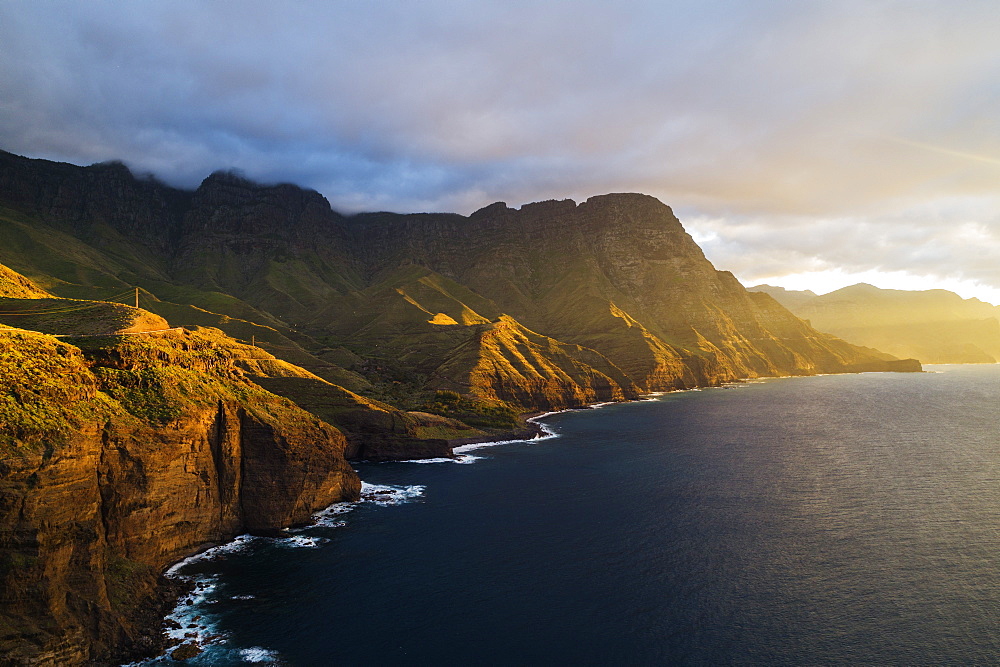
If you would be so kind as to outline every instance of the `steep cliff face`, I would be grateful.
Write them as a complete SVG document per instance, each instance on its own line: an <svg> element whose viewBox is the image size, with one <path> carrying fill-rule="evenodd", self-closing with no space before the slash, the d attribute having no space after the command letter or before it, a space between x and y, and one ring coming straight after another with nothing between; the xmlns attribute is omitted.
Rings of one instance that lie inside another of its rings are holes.
<svg viewBox="0 0 1000 667"><path fill-rule="evenodd" d="M290 185L260 186L232 174L218 173L207 178L195 192L178 229L178 240L173 249L173 270L187 282L232 294L274 314L286 322L298 322L325 305L327 300L341 291L359 287L359 267L345 245L342 217L331 210L328 201L317 193Z"/></svg>
<svg viewBox="0 0 1000 667"><path fill-rule="evenodd" d="M568 200L530 204L516 211L499 202L464 218L453 216L360 216L354 221L356 238L374 264L390 265L417 256L429 268L469 288L531 330L598 351L643 390L660 390L716 383L741 377L842 371L854 363L873 363L888 358L817 332L772 301L764 301L748 293L729 272L716 271L667 206L650 196L631 194L595 196L579 206Z"/></svg>
<svg viewBox="0 0 1000 667"><path fill-rule="evenodd" d="M142 337L75 339L73 345L28 332L2 332L3 359L0 363L0 416L4 424L0 480L0 652L15 664L81 664L154 647L162 601L156 586L162 568L208 543L217 543L244 531L270 531L307 520L311 512L336 501L357 498L361 484L342 456L346 441L336 429L247 380L240 367L239 348L223 350L209 333L185 332ZM261 372L262 360L249 360L255 372ZM273 358L262 365L280 366Z"/></svg>

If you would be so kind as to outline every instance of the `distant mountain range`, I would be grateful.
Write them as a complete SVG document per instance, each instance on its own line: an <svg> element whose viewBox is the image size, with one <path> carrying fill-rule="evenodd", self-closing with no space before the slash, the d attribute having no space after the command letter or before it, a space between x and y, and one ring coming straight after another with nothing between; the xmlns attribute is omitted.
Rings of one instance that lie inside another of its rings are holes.
<svg viewBox="0 0 1000 667"><path fill-rule="evenodd" d="M1000 360L1000 307L975 299L966 299L946 290L913 291L882 289L866 284L857 284L820 296L810 291L793 291L769 285L752 286L749 291L769 294L796 315L808 321L816 328L857 344L876 348L897 356L918 358L925 363L994 363Z"/></svg>
<svg viewBox="0 0 1000 667"><path fill-rule="evenodd" d="M361 483L346 459L378 460L451 456L453 445L473 439L532 434L518 415L762 376L889 370L919 371L921 365L817 331L765 294L747 292L730 273L715 270L666 205L640 194L606 194L583 202L549 201L512 209L500 202L471 214L337 214L320 194L290 185L261 186L229 173L211 174L195 192L174 189L115 163L81 167L0 153L0 652L10 664L120 664L163 648L158 623L177 592L158 579L166 565L243 532L272 533L335 501L357 499ZM177 658L201 650L187 643Z"/></svg>

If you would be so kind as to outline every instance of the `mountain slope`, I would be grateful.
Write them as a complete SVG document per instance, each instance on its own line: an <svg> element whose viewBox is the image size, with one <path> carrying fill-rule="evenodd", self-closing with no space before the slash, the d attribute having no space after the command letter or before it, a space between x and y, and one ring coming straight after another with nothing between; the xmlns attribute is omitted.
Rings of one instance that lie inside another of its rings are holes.
<svg viewBox="0 0 1000 667"><path fill-rule="evenodd" d="M5 298L25 299L44 298L53 296L22 275L1 264L0 265L0 297Z"/></svg>
<svg viewBox="0 0 1000 667"><path fill-rule="evenodd" d="M572 201L542 202L514 210L499 202L469 216L358 216L351 220L354 236L375 266L394 266L417 256L425 267L472 289L530 330L596 350L625 372L641 390L653 391L762 375L834 372L848 365L886 359L816 332L772 302L766 303L748 294L731 274L715 270L666 205L646 195L623 194L594 197L579 206Z"/></svg>
<svg viewBox="0 0 1000 667"><path fill-rule="evenodd" d="M1000 308L976 299L963 299L958 295L945 290L914 291L881 289L867 284L857 284L821 296L792 292L764 285L749 289L771 294L798 316L810 321L816 328L856 343L877 348L898 356L916 357L927 363L993 363L1000 360Z"/></svg>
<svg viewBox="0 0 1000 667"><path fill-rule="evenodd" d="M348 382L354 390L413 409L430 400L437 389L455 390L493 402L509 401L525 410L580 405L593 395L625 397L641 392L714 384L743 377L844 371L859 366L891 368L885 356L816 332L775 304L750 296L731 274L714 269L668 207L651 197L633 194L603 195L583 203L546 201L513 209L499 202L467 216L445 214L340 216L319 194L289 185L262 186L225 172L211 175L195 192L180 192L151 180L137 180L120 164L73 167L4 154L0 156L0 229L18 242L0 250L1 259L59 295L95 298L136 283L150 294L149 309L171 309L175 324L189 324L186 306L269 327L290 341L275 340L269 350L289 354L330 380ZM245 338L248 328L221 321L217 325Z"/></svg>

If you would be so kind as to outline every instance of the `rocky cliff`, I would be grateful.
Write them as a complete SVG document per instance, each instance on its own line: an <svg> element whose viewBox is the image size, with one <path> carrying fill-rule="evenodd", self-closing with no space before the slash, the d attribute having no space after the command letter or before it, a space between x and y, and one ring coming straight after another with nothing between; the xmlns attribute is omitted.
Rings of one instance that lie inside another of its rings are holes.
<svg viewBox="0 0 1000 667"><path fill-rule="evenodd" d="M568 200L529 204L516 211L499 202L469 216L359 216L352 221L355 240L372 266L392 266L413 261L472 291L490 312L504 312L526 328L592 350L628 378L621 390L655 391L717 383L743 377L841 371L856 363L874 364L892 357L860 348L816 331L770 299L748 293L729 272L716 271L667 206L654 198L634 193L597 196L580 205Z"/></svg>
<svg viewBox="0 0 1000 667"><path fill-rule="evenodd" d="M64 665L94 663L155 648L165 601L158 579L164 567L210 543L220 543L242 532L267 532L307 520L311 512L337 501L357 498L361 484L342 456L347 442L336 429L248 380L248 374L309 375L271 357L225 340L218 331L182 331L142 336L81 338L62 341L34 332L0 331L0 420L4 425L0 447L0 650L10 664Z"/></svg>

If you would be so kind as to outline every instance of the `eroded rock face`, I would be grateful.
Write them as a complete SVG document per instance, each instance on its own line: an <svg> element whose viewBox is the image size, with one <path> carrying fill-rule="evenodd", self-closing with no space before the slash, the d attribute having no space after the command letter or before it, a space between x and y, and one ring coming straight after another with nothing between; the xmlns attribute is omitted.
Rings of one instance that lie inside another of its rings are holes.
<svg viewBox="0 0 1000 667"><path fill-rule="evenodd" d="M130 414L128 401L114 399L116 391L161 391L146 377L147 387L111 386L126 376L95 374L81 349L39 334L6 334L0 342L9 358L21 354L52 360L33 368L29 377L8 367L0 369L0 387L5 397L5 425L14 426L4 443L0 463L0 653L14 664L72 665L150 650L156 646L159 622L170 592L156 586L162 569L209 543L219 543L243 532L267 532L308 519L310 513L334 502L358 498L361 483L342 456L346 441L337 430L233 374L185 371L177 375L178 382L201 380L203 396L215 392L213 400L181 401L164 389L173 411Z"/></svg>

